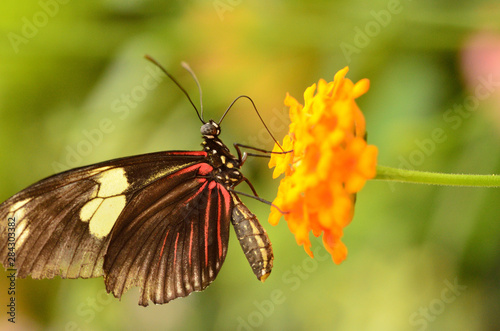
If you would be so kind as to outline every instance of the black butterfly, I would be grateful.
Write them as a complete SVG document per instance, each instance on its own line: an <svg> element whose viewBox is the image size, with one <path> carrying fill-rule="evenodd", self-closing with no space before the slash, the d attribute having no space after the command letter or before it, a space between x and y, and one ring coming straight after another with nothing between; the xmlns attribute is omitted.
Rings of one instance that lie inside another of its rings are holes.
<svg viewBox="0 0 500 331"><path fill-rule="evenodd" d="M232 188L246 179L239 170L247 155L238 149L238 157L233 156L219 138L220 125L212 120L205 122L197 113L203 123L201 128L203 151L167 151L121 158L66 171L39 181L0 204L0 259L5 268L13 267L17 268L17 277L24 278L30 275L35 279L59 277L66 278L86 278L104 276L107 291L119 298L131 287L140 286L140 305L147 306L150 300L157 305L205 289L216 277L226 257L231 222L245 254L258 279L264 281L270 273L273 265L273 253L269 238L257 219L241 201ZM160 66L186 95L185 90Z"/></svg>

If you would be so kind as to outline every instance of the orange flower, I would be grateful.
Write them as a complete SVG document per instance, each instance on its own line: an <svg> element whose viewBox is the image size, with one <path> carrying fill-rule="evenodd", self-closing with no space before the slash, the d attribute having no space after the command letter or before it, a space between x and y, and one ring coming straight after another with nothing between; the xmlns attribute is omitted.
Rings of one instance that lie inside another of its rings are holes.
<svg viewBox="0 0 500 331"><path fill-rule="evenodd" d="M355 194L362 188L367 180L373 178L376 173L376 159L378 152L377 147L366 143L365 119L354 100L368 91L370 82L365 78L355 84L344 76L349 71L347 66L336 74L333 82L327 82L323 79L307 88L304 94L304 106L298 103L296 99L287 94L284 103L289 107L290 119L289 134L284 137L282 148L275 144L273 152L294 150L290 153L272 154L269 167L274 167L273 179L284 173L285 177L281 180L277 196L273 203L285 212L284 217L298 244L303 245L307 253L313 258L309 236L310 230L317 237L323 233L323 243L335 262L339 265L346 257L348 248L340 241L343 234L343 228L349 224L353 217L354 211ZM282 215L278 209L271 207L269 223L276 225Z"/></svg>

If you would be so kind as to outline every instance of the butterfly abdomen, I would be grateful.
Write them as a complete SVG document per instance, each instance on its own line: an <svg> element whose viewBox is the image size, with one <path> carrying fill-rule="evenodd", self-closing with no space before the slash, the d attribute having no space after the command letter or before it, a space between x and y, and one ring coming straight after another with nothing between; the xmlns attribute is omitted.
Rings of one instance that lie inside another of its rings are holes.
<svg viewBox="0 0 500 331"><path fill-rule="evenodd" d="M265 281L271 272L273 265L273 255L272 246L265 230L259 222L256 217L239 199L236 195L233 195L233 199L235 203L232 213L232 222L237 236L245 255L251 266L253 271L257 278L263 282Z"/></svg>

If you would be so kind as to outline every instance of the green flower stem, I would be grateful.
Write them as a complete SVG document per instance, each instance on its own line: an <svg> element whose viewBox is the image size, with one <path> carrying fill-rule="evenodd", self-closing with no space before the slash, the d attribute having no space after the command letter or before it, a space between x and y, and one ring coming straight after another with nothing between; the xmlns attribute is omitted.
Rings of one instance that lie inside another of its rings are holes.
<svg viewBox="0 0 500 331"><path fill-rule="evenodd" d="M394 168L379 165L377 168L377 172L375 180L381 180L396 181L410 183L455 186L484 187L500 187L500 175L480 175L458 174L449 174L429 172L418 171Z"/></svg>

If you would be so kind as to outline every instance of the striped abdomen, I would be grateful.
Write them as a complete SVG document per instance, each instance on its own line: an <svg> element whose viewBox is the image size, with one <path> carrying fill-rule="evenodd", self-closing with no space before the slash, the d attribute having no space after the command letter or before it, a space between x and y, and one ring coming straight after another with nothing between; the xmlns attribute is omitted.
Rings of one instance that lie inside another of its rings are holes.
<svg viewBox="0 0 500 331"><path fill-rule="evenodd" d="M273 264L273 255L272 246L265 230L259 222L256 217L239 199L235 194L232 194L234 203L231 220L233 224L237 237L254 273L258 279L264 282L271 272Z"/></svg>

